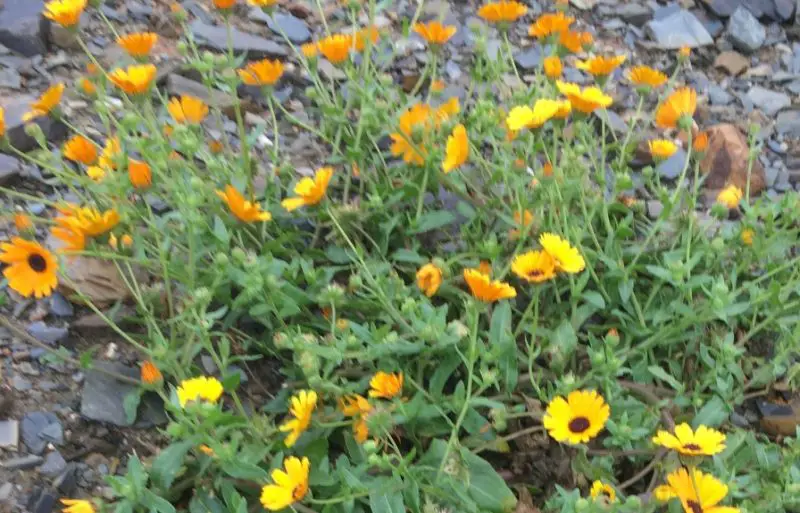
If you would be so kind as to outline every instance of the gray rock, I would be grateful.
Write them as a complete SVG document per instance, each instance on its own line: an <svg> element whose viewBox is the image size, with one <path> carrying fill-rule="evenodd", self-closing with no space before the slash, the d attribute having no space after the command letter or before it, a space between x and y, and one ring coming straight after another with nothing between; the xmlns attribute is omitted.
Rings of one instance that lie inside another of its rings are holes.
<svg viewBox="0 0 800 513"><path fill-rule="evenodd" d="M63 495L68 496L73 495L77 487L76 468L74 464L67 464L66 468L53 482L53 487L57 488Z"/></svg>
<svg viewBox="0 0 800 513"><path fill-rule="evenodd" d="M736 48L747 53L753 52L760 48L764 43L766 39L766 30L750 11L741 6L735 10L728 23L728 37Z"/></svg>
<svg viewBox="0 0 800 513"><path fill-rule="evenodd" d="M735 10L742 4L742 0L703 0L708 9L717 16L726 18L732 15Z"/></svg>
<svg viewBox="0 0 800 513"><path fill-rule="evenodd" d="M789 172L785 169L781 169L778 174L776 181L773 187L776 191L781 192L785 192L791 190L792 186L789 179Z"/></svg>
<svg viewBox="0 0 800 513"><path fill-rule="evenodd" d="M780 21L789 21L792 17L795 12L795 4L793 0L774 0L776 13Z"/></svg>
<svg viewBox="0 0 800 513"><path fill-rule="evenodd" d="M39 436L42 439L48 442L58 445L62 445L64 442L63 428L60 422L55 422L48 425L40 431Z"/></svg>
<svg viewBox="0 0 800 513"><path fill-rule="evenodd" d="M39 147L35 140L25 133L25 124L22 120L23 115L30 110L30 104L37 99L31 96L19 95L14 98L16 99L6 104L5 109L6 133L10 144L20 151L26 152ZM57 142L65 138L67 133L67 129L65 125L49 116L35 118L36 122L42 130L47 140L51 142Z"/></svg>
<svg viewBox="0 0 800 513"><path fill-rule="evenodd" d="M170 95L187 95L196 97L202 100L209 105L225 111L233 108L236 101L233 96L213 88L210 92L203 84L174 73L167 76L167 90Z"/></svg>
<svg viewBox="0 0 800 513"><path fill-rule="evenodd" d="M542 51L540 45L536 45L523 52L519 52L514 55L514 60L519 67L525 70L529 70L534 69L540 66L542 61Z"/></svg>
<svg viewBox="0 0 800 513"><path fill-rule="evenodd" d="M711 84L708 89L708 94L711 105L720 105L722 106L730 104L733 100L733 96L725 91L724 89L714 84Z"/></svg>
<svg viewBox="0 0 800 513"><path fill-rule="evenodd" d="M800 137L800 110L791 110L789 111L782 111L777 115L776 129L779 134L789 135L791 137Z"/></svg>
<svg viewBox="0 0 800 513"><path fill-rule="evenodd" d="M37 321L28 325L27 330L31 335L41 342L51 345L55 345L60 342L66 339L68 335L68 327L61 327L49 326L42 321Z"/></svg>
<svg viewBox="0 0 800 513"><path fill-rule="evenodd" d="M713 39L703 25L691 12L682 9L662 19L650 21L646 26L646 33L663 49L676 49L685 46L692 48L713 44Z"/></svg>
<svg viewBox="0 0 800 513"><path fill-rule="evenodd" d="M83 416L92 420L107 422L120 426L129 426L133 424L127 417L123 405L126 396L136 391L136 386L128 383L122 382L102 372L93 369L87 371L82 394L80 412ZM165 422L166 418L160 400L153 394L146 394L141 400L138 418L140 422L136 425L149 426ZM113 372L134 378L138 378L139 370L124 365L105 362L94 362L95 367L100 367Z"/></svg>
<svg viewBox="0 0 800 513"><path fill-rule="evenodd" d="M41 15L44 5L44 0L4 0L4 5L0 13L0 43L12 50L28 57L42 54L46 52L46 36L50 22Z"/></svg>
<svg viewBox="0 0 800 513"><path fill-rule="evenodd" d="M750 423L746 417L742 415L737 412L732 412L730 418L731 423L738 427L746 429L750 427Z"/></svg>
<svg viewBox="0 0 800 513"><path fill-rule="evenodd" d="M12 483L8 481L1 486L0 487L0 503L7 502L11 496L12 490L13 492L13 487Z"/></svg>
<svg viewBox="0 0 800 513"><path fill-rule="evenodd" d="M63 295L56 291L51 295L49 300L51 313L60 317L70 317L74 315L74 307Z"/></svg>
<svg viewBox="0 0 800 513"><path fill-rule="evenodd" d="M4 185L16 177L20 175L22 168L20 161L14 157L0 152L0 186Z"/></svg>
<svg viewBox="0 0 800 513"><path fill-rule="evenodd" d="M761 110L770 117L775 116L778 112L791 105L791 100L788 95L780 92L769 90L759 86L754 86L748 91L747 96L753 105Z"/></svg>
<svg viewBox="0 0 800 513"><path fill-rule="evenodd" d="M624 120L614 111L606 109L598 109L593 112L593 115L610 128L617 134L623 134L627 132L628 126Z"/></svg>
<svg viewBox="0 0 800 513"><path fill-rule="evenodd" d="M10 450L16 451L18 445L19 435L19 425L18 420L6 420L0 421L0 447Z"/></svg>
<svg viewBox="0 0 800 513"><path fill-rule="evenodd" d="M15 373L11 380L11 386L18 391L26 391L31 389L32 385L30 381Z"/></svg>
<svg viewBox="0 0 800 513"><path fill-rule="evenodd" d="M0 87L4 87L14 89L21 89L21 77L18 71L12 68L4 68L0 70Z"/></svg>
<svg viewBox="0 0 800 513"><path fill-rule="evenodd" d="M661 20L666 18L680 11L681 7L678 3L674 2L670 2L663 6L657 6L654 11L653 15L653 19L657 20Z"/></svg>
<svg viewBox="0 0 800 513"><path fill-rule="evenodd" d="M273 32L283 37L284 36L294 43L299 44L305 43L311 39L311 34L306 23L302 20L290 14L276 13L271 16L259 8L253 7L248 15L249 19L266 24Z"/></svg>
<svg viewBox="0 0 800 513"><path fill-rule="evenodd" d="M663 178L669 180L674 180L678 178L683 170L687 155L684 150L678 149L671 157L658 164L655 171Z"/></svg>
<svg viewBox="0 0 800 513"><path fill-rule="evenodd" d="M232 46L234 51L247 54L250 58L261 57L268 57L272 58L285 57L288 53L285 47L273 41L250 34L234 28L232 32ZM197 18L190 24L189 28L192 34L202 46L223 52L228 51L227 34L225 27L215 26L207 24Z"/></svg>
<svg viewBox="0 0 800 513"><path fill-rule="evenodd" d="M657 200L649 200L646 202L646 206L649 218L655 220L660 216L663 211L664 207L661 201Z"/></svg>
<svg viewBox="0 0 800 513"><path fill-rule="evenodd" d="M447 73L448 77L451 81L456 81L462 76L462 72L458 64L449 59L445 65L445 72Z"/></svg>
<svg viewBox="0 0 800 513"><path fill-rule="evenodd" d="M780 169L773 167L766 167L765 170L765 181L766 187L771 188L773 187L777 179Z"/></svg>
<svg viewBox="0 0 800 513"><path fill-rule="evenodd" d="M616 14L627 22L637 26L642 26L653 18L653 12L650 7L637 3L626 3L617 9Z"/></svg>
<svg viewBox="0 0 800 513"><path fill-rule="evenodd" d="M10 470L23 470L33 468L37 466L43 462L43 458L34 454L30 454L20 457L14 458L0 462L0 467Z"/></svg>
<svg viewBox="0 0 800 513"><path fill-rule="evenodd" d="M29 498L28 507L31 513L51 513L56 505L57 496L51 491L42 489L38 494L34 494Z"/></svg>
<svg viewBox="0 0 800 513"><path fill-rule="evenodd" d="M23 417L22 424L22 439L29 451L35 454L41 454L49 441L40 435L52 424L57 424L61 430L59 419L53 413L45 412L32 412L27 414Z"/></svg>
<svg viewBox="0 0 800 513"><path fill-rule="evenodd" d="M46 455L43 465L39 469L40 473L48 477L55 477L61 474L66 469L67 463L61 454L57 451L53 451Z"/></svg>

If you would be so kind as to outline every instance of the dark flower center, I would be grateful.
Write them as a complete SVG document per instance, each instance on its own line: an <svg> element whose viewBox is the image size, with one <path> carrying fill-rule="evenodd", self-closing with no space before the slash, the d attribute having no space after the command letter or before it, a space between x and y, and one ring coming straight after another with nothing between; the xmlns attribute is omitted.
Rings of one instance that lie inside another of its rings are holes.
<svg viewBox="0 0 800 513"><path fill-rule="evenodd" d="M684 444L683 447L684 449L692 451L699 451L702 449L698 444L690 443L688 444Z"/></svg>
<svg viewBox="0 0 800 513"><path fill-rule="evenodd" d="M693 513L703 513L703 509L701 505L695 501L691 500L687 500L687 506L691 509Z"/></svg>
<svg viewBox="0 0 800 513"><path fill-rule="evenodd" d="M533 270L529 270L527 274L530 277L538 277L544 274L542 270L540 269L531 269Z"/></svg>
<svg viewBox="0 0 800 513"><path fill-rule="evenodd" d="M39 254L30 254L27 260L29 267L34 271L38 273L43 273L47 268L47 262L43 256Z"/></svg>
<svg viewBox="0 0 800 513"><path fill-rule="evenodd" d="M303 484L299 484L293 488L292 495L292 496L295 501L299 500L303 498L306 492L306 488Z"/></svg>
<svg viewBox="0 0 800 513"><path fill-rule="evenodd" d="M571 432L576 433L582 433L587 430L590 426L590 421L585 417L576 417L569 422L568 426Z"/></svg>

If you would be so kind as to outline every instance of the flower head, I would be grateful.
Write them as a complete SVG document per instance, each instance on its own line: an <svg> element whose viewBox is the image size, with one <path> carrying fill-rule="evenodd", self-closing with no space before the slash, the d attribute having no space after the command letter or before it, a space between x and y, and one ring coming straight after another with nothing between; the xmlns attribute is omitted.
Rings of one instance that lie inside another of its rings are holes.
<svg viewBox="0 0 800 513"><path fill-rule="evenodd" d="M29 216L21 212L14 213L13 221L15 226L18 231L23 231L31 229L34 227L34 223Z"/></svg>
<svg viewBox="0 0 800 513"><path fill-rule="evenodd" d="M73 135L64 145L62 151L63 156L69 160L90 166L96 162L98 157L98 152L94 143L81 135Z"/></svg>
<svg viewBox="0 0 800 513"><path fill-rule="evenodd" d="M352 34L354 48L357 52L361 52L366 48L368 40L373 46L380 40L380 33L377 27L371 26L358 30Z"/></svg>
<svg viewBox="0 0 800 513"><path fill-rule="evenodd" d="M518 238L525 229L533 223L534 217L532 211L525 209L522 211L515 211L513 215L514 222L517 227L509 230L509 236L512 240Z"/></svg>
<svg viewBox="0 0 800 513"><path fill-rule="evenodd" d="M97 91L97 87L95 85L88 77L83 77L79 79L78 85L81 91L86 95L90 96L94 95Z"/></svg>
<svg viewBox="0 0 800 513"><path fill-rule="evenodd" d="M433 113L429 105L419 103L412 106L401 115L399 121L398 132L389 134L393 142L390 150L394 156L402 155L404 162L420 165L424 164L427 153L425 146L425 137L433 125L432 119Z"/></svg>
<svg viewBox="0 0 800 513"><path fill-rule="evenodd" d="M563 239L559 236L551 233L544 233L540 236L539 241L545 251L554 259L557 270L566 272L572 274L580 272L585 268L585 263L584 259L576 248L572 247L569 242Z"/></svg>
<svg viewBox="0 0 800 513"><path fill-rule="evenodd" d="M627 59L625 55L610 57L596 56L584 61L579 61L576 63L576 67L596 77L599 76L604 77L609 75Z"/></svg>
<svg viewBox="0 0 800 513"><path fill-rule="evenodd" d="M492 280L489 276L475 269L464 269L463 276L473 296L482 301L491 303L499 300L512 298L516 297L517 292L515 288L507 283L496 280Z"/></svg>
<svg viewBox="0 0 800 513"><path fill-rule="evenodd" d="M259 7L263 8L268 7L270 7L276 4L278 0L247 0L248 4Z"/></svg>
<svg viewBox="0 0 800 513"><path fill-rule="evenodd" d="M179 98L173 98L167 106L168 112L175 122L181 124L198 124L202 122L208 114L209 110L208 106L200 99L196 97L183 95Z"/></svg>
<svg viewBox="0 0 800 513"><path fill-rule="evenodd" d="M202 401L210 403L217 403L223 392L222 384L215 378L211 377L201 376L182 381L177 389L176 393L181 407L185 407L189 402L196 401Z"/></svg>
<svg viewBox="0 0 800 513"><path fill-rule="evenodd" d="M506 120L507 125L510 130L518 131L524 128L535 129L540 127L553 117L558 112L560 105L558 101L547 99L538 99L532 108L525 106L519 106L512 108Z"/></svg>
<svg viewBox="0 0 800 513"><path fill-rule="evenodd" d="M316 43L311 42L307 43L301 45L300 48L301 52L306 59L312 59L316 58L319 52L318 47Z"/></svg>
<svg viewBox="0 0 800 513"><path fill-rule="evenodd" d="M706 474L695 468L691 468L691 476L686 467L681 467L667 476L667 482L671 492L664 490L658 494L665 498L678 497L686 513L739 513L739 508L722 506L717 505L724 499L728 492L728 486L723 483L710 474Z"/></svg>
<svg viewBox="0 0 800 513"><path fill-rule="evenodd" d="M237 0L212 0L213 5L218 9L222 10L226 10L231 9L235 5Z"/></svg>
<svg viewBox="0 0 800 513"><path fill-rule="evenodd" d="M427 297L431 297L436 294L442 282L442 270L432 263L424 264L417 272L416 275L417 284L420 289Z"/></svg>
<svg viewBox="0 0 800 513"><path fill-rule="evenodd" d="M389 399L399 396L402 392L404 377L402 372L398 373L387 373L379 370L370 381L370 386L369 397Z"/></svg>
<svg viewBox="0 0 800 513"><path fill-rule="evenodd" d="M556 273L555 261L546 251L531 251L516 256L512 262L512 271L519 277L529 282L535 283L539 283L547 281L555 277Z"/></svg>
<svg viewBox="0 0 800 513"><path fill-rule="evenodd" d="M151 361L147 360L142 363L140 370L140 378L142 382L148 385L155 384L163 380L163 376L161 372L155 364Z"/></svg>
<svg viewBox="0 0 800 513"><path fill-rule="evenodd" d="M334 64L339 64L348 59L350 53L354 45L353 36L344 34L336 34L325 37L317 43L317 48L327 60Z"/></svg>
<svg viewBox="0 0 800 513"><path fill-rule="evenodd" d="M158 35L151 32L143 32L141 33L134 33L118 37L117 42L127 53L133 57L138 58L148 57L158 40Z"/></svg>
<svg viewBox="0 0 800 513"><path fill-rule="evenodd" d="M695 112L697 96L693 89L687 87L683 87L672 93L658 108L655 115L655 122L657 126L664 128L676 128L681 123L691 119Z"/></svg>
<svg viewBox="0 0 800 513"><path fill-rule="evenodd" d="M575 20L573 17L565 15L564 12L559 11L555 13L545 13L538 18L535 23L530 26L529 31L529 36L542 39L568 31L570 27Z"/></svg>
<svg viewBox="0 0 800 513"><path fill-rule="evenodd" d="M139 65L132 65L125 68L117 68L110 73L109 78L112 83L127 94L132 95L141 94L147 92L156 75L156 67L152 64L143 64Z"/></svg>
<svg viewBox="0 0 800 513"><path fill-rule="evenodd" d="M119 215L116 210L112 209L101 211L94 207L77 207L67 213L66 218L63 222L71 228L84 234L85 236L94 237L101 235L111 230L119 223L120 219Z"/></svg>
<svg viewBox="0 0 800 513"><path fill-rule="evenodd" d="M630 69L628 74L628 78L632 84L638 87L657 88L662 86L667 82L668 78L664 73L647 66L637 66Z"/></svg>
<svg viewBox="0 0 800 513"><path fill-rule="evenodd" d="M148 188L152 183L152 172L150 166L145 162L133 159L129 159L128 164L128 174L131 184L136 188Z"/></svg>
<svg viewBox="0 0 800 513"><path fill-rule="evenodd" d="M681 454L693 456L704 455L713 455L722 452L725 448L725 443L726 436L717 430L701 425L695 432L688 423L683 423L675 426L674 434L660 429L655 437L651 440L657 445L677 451Z"/></svg>
<svg viewBox="0 0 800 513"><path fill-rule="evenodd" d="M651 155L657 159L667 159L673 155L677 150L678 148L676 144L670 140L666 139L656 139L648 142L648 147Z"/></svg>
<svg viewBox="0 0 800 513"><path fill-rule="evenodd" d="M40 298L50 295L57 285L57 263L54 255L38 243L34 241L29 241L19 237L13 237L10 242L0 243L0 262L7 264L3 272L10 288L24 297L33 297Z"/></svg>
<svg viewBox="0 0 800 513"><path fill-rule="evenodd" d="M283 423L280 427L280 431L289 433L285 440L286 447L292 447L302 433L306 431L310 423L313 411L315 410L318 398L316 392L312 391L301 390L291 398L290 414L293 418Z"/></svg>
<svg viewBox="0 0 800 513"><path fill-rule="evenodd" d="M688 46L683 46L679 49L678 53L679 59L685 60L689 58L691 55L691 48Z"/></svg>
<svg viewBox="0 0 800 513"><path fill-rule="evenodd" d="M741 188L731 184L724 188L717 196L716 201L729 209L737 208L743 196L743 192Z"/></svg>
<svg viewBox="0 0 800 513"><path fill-rule="evenodd" d="M431 21L427 23L416 23L413 28L415 32L416 32L431 45L443 45L456 34L457 28L454 26L444 25L438 21Z"/></svg>
<svg viewBox="0 0 800 513"><path fill-rule="evenodd" d="M50 87L34 102L30 105L30 111L23 115L23 121L27 122L35 118L48 115L60 103L65 87L64 83L59 83Z"/></svg>
<svg viewBox="0 0 800 513"><path fill-rule="evenodd" d="M548 405L543 421L543 425L548 431L551 437L560 442L571 444L585 443L597 436L604 427L610 415L610 409L602 397L594 390L578 390L570 393L566 399L560 396L553 399Z"/></svg>
<svg viewBox="0 0 800 513"><path fill-rule="evenodd" d="M754 229L746 228L741 231L740 238L743 244L748 246L752 246L755 234Z"/></svg>
<svg viewBox="0 0 800 513"><path fill-rule="evenodd" d="M587 114L592 112L597 109L609 107L613 101L611 97L607 95L600 89L596 87L588 87L581 89L578 85L557 80L556 84L559 91L570 101L572 108Z"/></svg>
<svg viewBox="0 0 800 513"><path fill-rule="evenodd" d="M462 165L466 162L469 156L469 142L466 130L462 124L458 124L454 128L447 140L446 149L446 156L442 164L443 170L446 174Z"/></svg>
<svg viewBox="0 0 800 513"><path fill-rule="evenodd" d="M616 491L610 485L596 479L592 484L590 492L590 496L595 500L600 499L605 499L607 502L612 503L616 501Z"/></svg>
<svg viewBox="0 0 800 513"><path fill-rule="evenodd" d="M79 24L81 16L86 6L87 0L51 0L44 5L43 15L47 18L66 28L70 28Z"/></svg>
<svg viewBox="0 0 800 513"><path fill-rule="evenodd" d="M557 79L561 77L563 71L563 67L561 59L557 56L549 56L544 59L543 64L544 72L547 77L553 80Z"/></svg>
<svg viewBox="0 0 800 513"><path fill-rule="evenodd" d="M261 207L258 203L245 200L244 196L232 185L226 185L224 191L216 190L217 196L225 202L236 218L246 223L251 223L259 221L268 221L272 219L271 213L262 211Z"/></svg>
<svg viewBox="0 0 800 513"><path fill-rule="evenodd" d="M6 131L5 115L5 111L1 106L0 109L0 137L4 136Z"/></svg>
<svg viewBox="0 0 800 513"><path fill-rule="evenodd" d="M354 418L353 429L354 437L357 442L362 443L366 440L369 434L366 419L373 409L373 407L365 397L358 395L352 395L340 400L340 407L344 415Z"/></svg>
<svg viewBox="0 0 800 513"><path fill-rule="evenodd" d="M701 153L705 152L708 148L709 142L709 137L708 132L703 131L696 135L692 142L692 147L695 152Z"/></svg>
<svg viewBox="0 0 800 513"><path fill-rule="evenodd" d="M62 245L57 251L61 253L68 253L82 251L85 247L86 237L72 217L60 217L55 219L56 226L52 227L50 231L52 236L60 241Z"/></svg>
<svg viewBox="0 0 800 513"><path fill-rule="evenodd" d="M278 60L273 60L266 59L248 63L245 68L236 71L245 84L253 86L271 86L278 82L284 71L284 65Z"/></svg>
<svg viewBox="0 0 800 513"><path fill-rule="evenodd" d="M310 464L307 456L300 459L296 457L287 457L282 464L285 470L277 469L273 470L271 474L274 484L263 486L260 498L261 505L272 512L282 510L303 499L308 492L309 472Z"/></svg>
<svg viewBox="0 0 800 513"><path fill-rule="evenodd" d="M304 206L311 206L320 203L325 196L333 171L332 167L322 167L317 170L313 179L309 177L302 178L295 186L294 192L298 197L288 198L282 201L281 204L286 210L290 212Z"/></svg>
<svg viewBox="0 0 800 513"><path fill-rule="evenodd" d="M95 509L92 503L86 500L70 499L60 499L60 502L65 506L62 511L64 513L95 513Z"/></svg>
<svg viewBox="0 0 800 513"><path fill-rule="evenodd" d="M587 32L578 32L567 30L558 34L558 44L569 52L572 53L579 53L585 48L591 46L593 39L592 35Z"/></svg>
<svg viewBox="0 0 800 513"><path fill-rule="evenodd" d="M499 0L501 1L490 2L482 6L478 11L478 16L491 23L505 24L513 22L525 15L527 12L527 7L522 3L515 1Z"/></svg>

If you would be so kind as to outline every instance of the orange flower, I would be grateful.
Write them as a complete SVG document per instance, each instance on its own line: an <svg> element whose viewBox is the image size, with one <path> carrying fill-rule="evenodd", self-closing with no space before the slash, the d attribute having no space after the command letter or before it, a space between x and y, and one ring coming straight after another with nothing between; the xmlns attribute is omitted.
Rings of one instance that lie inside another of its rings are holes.
<svg viewBox="0 0 800 513"><path fill-rule="evenodd" d="M19 212L14 215L13 219L16 229L19 231L24 231L33 228L34 225L29 216L23 213Z"/></svg>
<svg viewBox="0 0 800 513"><path fill-rule="evenodd" d="M61 253L66 253L82 251L85 247L85 236L77 224L72 218L66 217L60 217L55 220L57 226L52 227L50 231L53 237L61 241L62 245L57 251Z"/></svg>
<svg viewBox="0 0 800 513"><path fill-rule="evenodd" d="M426 104L415 104L400 116L399 125L399 131L389 134L393 142L391 149L392 154L396 156L402 155L405 162L420 165L424 164L427 153L424 143L424 137L431 128L431 120L432 112L430 106Z"/></svg>
<svg viewBox="0 0 800 513"><path fill-rule="evenodd" d="M177 98L173 98L168 104L167 109L174 121L180 124L198 124L202 122L208 114L209 110L208 106L200 99L192 96L184 96Z"/></svg>
<svg viewBox="0 0 800 513"><path fill-rule="evenodd" d="M127 53L133 57L138 58L148 57L158 40L157 34L150 32L144 32L142 33L134 33L127 35L118 37L117 42Z"/></svg>
<svg viewBox="0 0 800 513"><path fill-rule="evenodd" d="M142 65L131 65L124 69L120 68L113 70L109 76L112 83L129 95L140 94L147 92L156 75L156 67L151 64L144 64Z"/></svg>
<svg viewBox="0 0 800 513"><path fill-rule="evenodd" d="M83 92L85 94L90 96L95 94L97 89L94 83L86 77L82 77L79 81L78 85Z"/></svg>
<svg viewBox="0 0 800 513"><path fill-rule="evenodd" d="M515 298L517 293L513 286L501 281L493 280L487 275L475 269L464 269L463 276L473 296L478 299L485 302L494 302L502 299Z"/></svg>
<svg viewBox="0 0 800 513"><path fill-rule="evenodd" d="M212 0L213 3L216 8L221 10L225 10L230 9L236 4L236 0Z"/></svg>
<svg viewBox="0 0 800 513"><path fill-rule="evenodd" d="M430 90L435 93L441 93L446 87L446 85L444 81L440 80L434 80L430 85Z"/></svg>
<svg viewBox="0 0 800 513"><path fill-rule="evenodd" d="M401 394L404 381L404 377L402 372L398 373L387 373L379 370L372 378L370 382L370 386L369 397L374 397L387 399L391 399Z"/></svg>
<svg viewBox="0 0 800 513"><path fill-rule="evenodd" d="M553 167L551 163L547 162L543 164L542 169L543 176L547 177L551 177L553 174Z"/></svg>
<svg viewBox="0 0 800 513"><path fill-rule="evenodd" d="M695 112L697 96L694 90L687 87L683 87L672 93L658 108L656 112L655 119L656 125L663 128L675 128L679 125L688 125L681 128L687 128L691 126L691 119Z"/></svg>
<svg viewBox="0 0 800 513"><path fill-rule="evenodd" d="M413 28L418 34L430 44L435 45L443 45L456 34L457 28L454 26L446 26L438 21L432 21L425 24L421 23L416 23Z"/></svg>
<svg viewBox="0 0 800 513"><path fill-rule="evenodd" d="M662 86L667 82L668 78L664 73L647 66L637 66L630 69L628 77L632 84L640 87L655 88Z"/></svg>
<svg viewBox="0 0 800 513"><path fill-rule="evenodd" d="M65 87L64 83L59 83L50 87L43 93L41 97L31 104L30 108L31 110L23 115L23 121L27 122L37 117L46 116L60 103Z"/></svg>
<svg viewBox="0 0 800 513"><path fill-rule="evenodd" d="M530 26L529 31L530 36L540 39L564 32L568 31L571 25L574 21L574 17L566 16L562 11L555 13L547 13L540 16L535 23Z"/></svg>
<svg viewBox="0 0 800 513"><path fill-rule="evenodd" d="M328 36L321 40L317 46L320 52L333 64L340 64L348 59L350 52L353 47L353 37L349 35L339 34Z"/></svg>
<svg viewBox="0 0 800 513"><path fill-rule="evenodd" d="M339 400L339 404L340 408L345 416L353 417L353 427L354 437L358 443L363 443L368 437L368 428L366 419L373 409L372 406L365 397L358 395L352 395Z"/></svg>
<svg viewBox="0 0 800 513"><path fill-rule="evenodd" d="M525 15L527 12L527 7L520 2L514 1L501 0L496 2L490 2L482 6L478 11L478 16L491 23L496 23L503 24L513 22Z"/></svg>
<svg viewBox="0 0 800 513"><path fill-rule="evenodd" d="M131 184L136 188L146 188L150 186L152 182L152 174L150 166L147 163L133 159L129 159L128 164L128 173Z"/></svg>
<svg viewBox="0 0 800 513"><path fill-rule="evenodd" d="M558 43L560 45L571 53L578 53L582 51L583 47L583 43L581 38L581 34L573 31L566 31L559 33Z"/></svg>
<svg viewBox="0 0 800 513"><path fill-rule="evenodd" d="M577 61L576 67L594 76L604 77L609 75L627 59L625 55L610 57L596 56L584 61Z"/></svg>
<svg viewBox="0 0 800 513"><path fill-rule="evenodd" d="M277 3L277 0L247 0L248 4L263 8L267 7L271 7Z"/></svg>
<svg viewBox="0 0 800 513"><path fill-rule="evenodd" d="M284 71L284 66L280 61L266 59L248 63L245 68L236 71L245 84L253 86L270 86L275 84L281 77Z"/></svg>
<svg viewBox="0 0 800 513"><path fill-rule="evenodd" d="M509 236L511 239L515 239L519 237L521 233L521 229L526 229L533 221L533 215L531 211L526 208L521 214L518 210L514 212L513 217L515 224L520 228L514 228L509 231Z"/></svg>
<svg viewBox="0 0 800 513"><path fill-rule="evenodd" d="M224 146L222 142L218 140L212 140L208 142L209 148L209 149L213 154L217 154L222 152L224 148Z"/></svg>
<svg viewBox="0 0 800 513"><path fill-rule="evenodd" d="M687 46L682 46L679 50L678 55L679 53L679 58L684 59L688 59L691 55L691 48Z"/></svg>
<svg viewBox="0 0 800 513"><path fill-rule="evenodd" d="M543 64L545 75L549 78L554 80L560 78L562 74L563 68L561 60L558 56L549 56L544 59Z"/></svg>
<svg viewBox="0 0 800 513"><path fill-rule="evenodd" d="M357 31L352 35L354 48L358 53L365 49L368 40L373 46L379 41L380 33L376 27L368 27Z"/></svg>
<svg viewBox="0 0 800 513"><path fill-rule="evenodd" d="M307 59L315 58L318 53L318 48L316 43L307 43L300 46L302 55Z"/></svg>
<svg viewBox="0 0 800 513"><path fill-rule="evenodd" d="M699 153L705 152L707 150L709 143L709 137L708 133L704 131L699 133L695 138L692 143L693 150Z"/></svg>
<svg viewBox="0 0 800 513"><path fill-rule="evenodd" d="M259 221L268 221L272 219L271 213L262 211L261 206L257 203L245 200L243 195L231 185L227 185L224 191L216 190L217 196L225 202L233 214L240 220L247 223Z"/></svg>
<svg viewBox="0 0 800 513"><path fill-rule="evenodd" d="M589 87L582 89L577 84L568 83L557 81L556 85L559 91L570 101L572 108L586 114L590 113L599 108L605 108L611 105L613 100L600 89L596 87Z"/></svg>
<svg viewBox="0 0 800 513"><path fill-rule="evenodd" d="M159 382L163 379L163 375L154 363L150 361L143 362L141 367L140 372L141 381L146 384L150 385L155 384Z"/></svg>
<svg viewBox="0 0 800 513"><path fill-rule="evenodd" d="M448 173L465 163L469 156L469 143L466 130L462 124L458 124L454 128L451 135L448 137L446 147L446 157L442 164L444 173Z"/></svg>
<svg viewBox="0 0 800 513"><path fill-rule="evenodd" d="M46 3L44 7L43 15L47 18L66 28L72 28L79 24L81 16L86 6L87 0L53 0Z"/></svg>
<svg viewBox="0 0 800 513"><path fill-rule="evenodd" d="M98 157L97 149L93 142L80 135L75 135L64 144L62 151L64 157L70 161L82 163L89 166L95 163Z"/></svg>
<svg viewBox="0 0 800 513"><path fill-rule="evenodd" d="M294 191L297 197L288 198L283 200L281 204L287 211L291 212L303 206L312 206L320 203L325 196L333 171L332 167L322 167L317 170L313 179L309 177L302 178L295 186Z"/></svg>

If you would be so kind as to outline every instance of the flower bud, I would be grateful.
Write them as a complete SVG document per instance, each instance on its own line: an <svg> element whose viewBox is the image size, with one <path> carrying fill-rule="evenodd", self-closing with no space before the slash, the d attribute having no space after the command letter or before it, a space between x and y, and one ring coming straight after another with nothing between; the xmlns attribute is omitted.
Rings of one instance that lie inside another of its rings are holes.
<svg viewBox="0 0 800 513"><path fill-rule="evenodd" d="M182 40L176 44L176 48L179 54L182 55L186 55L188 51L188 46L186 42Z"/></svg>
<svg viewBox="0 0 800 513"><path fill-rule="evenodd" d="M585 511L589 509L590 505L589 501L584 498L580 498L576 501L575 506L575 511L578 512Z"/></svg>
<svg viewBox="0 0 800 513"><path fill-rule="evenodd" d="M247 254L243 249L239 247L235 247L231 252L231 254L237 263L242 264L247 260Z"/></svg>
<svg viewBox="0 0 800 513"><path fill-rule="evenodd" d="M170 436L174 438L178 438L182 437L185 432L184 427L180 424L175 422L171 422L168 426L166 431Z"/></svg>

